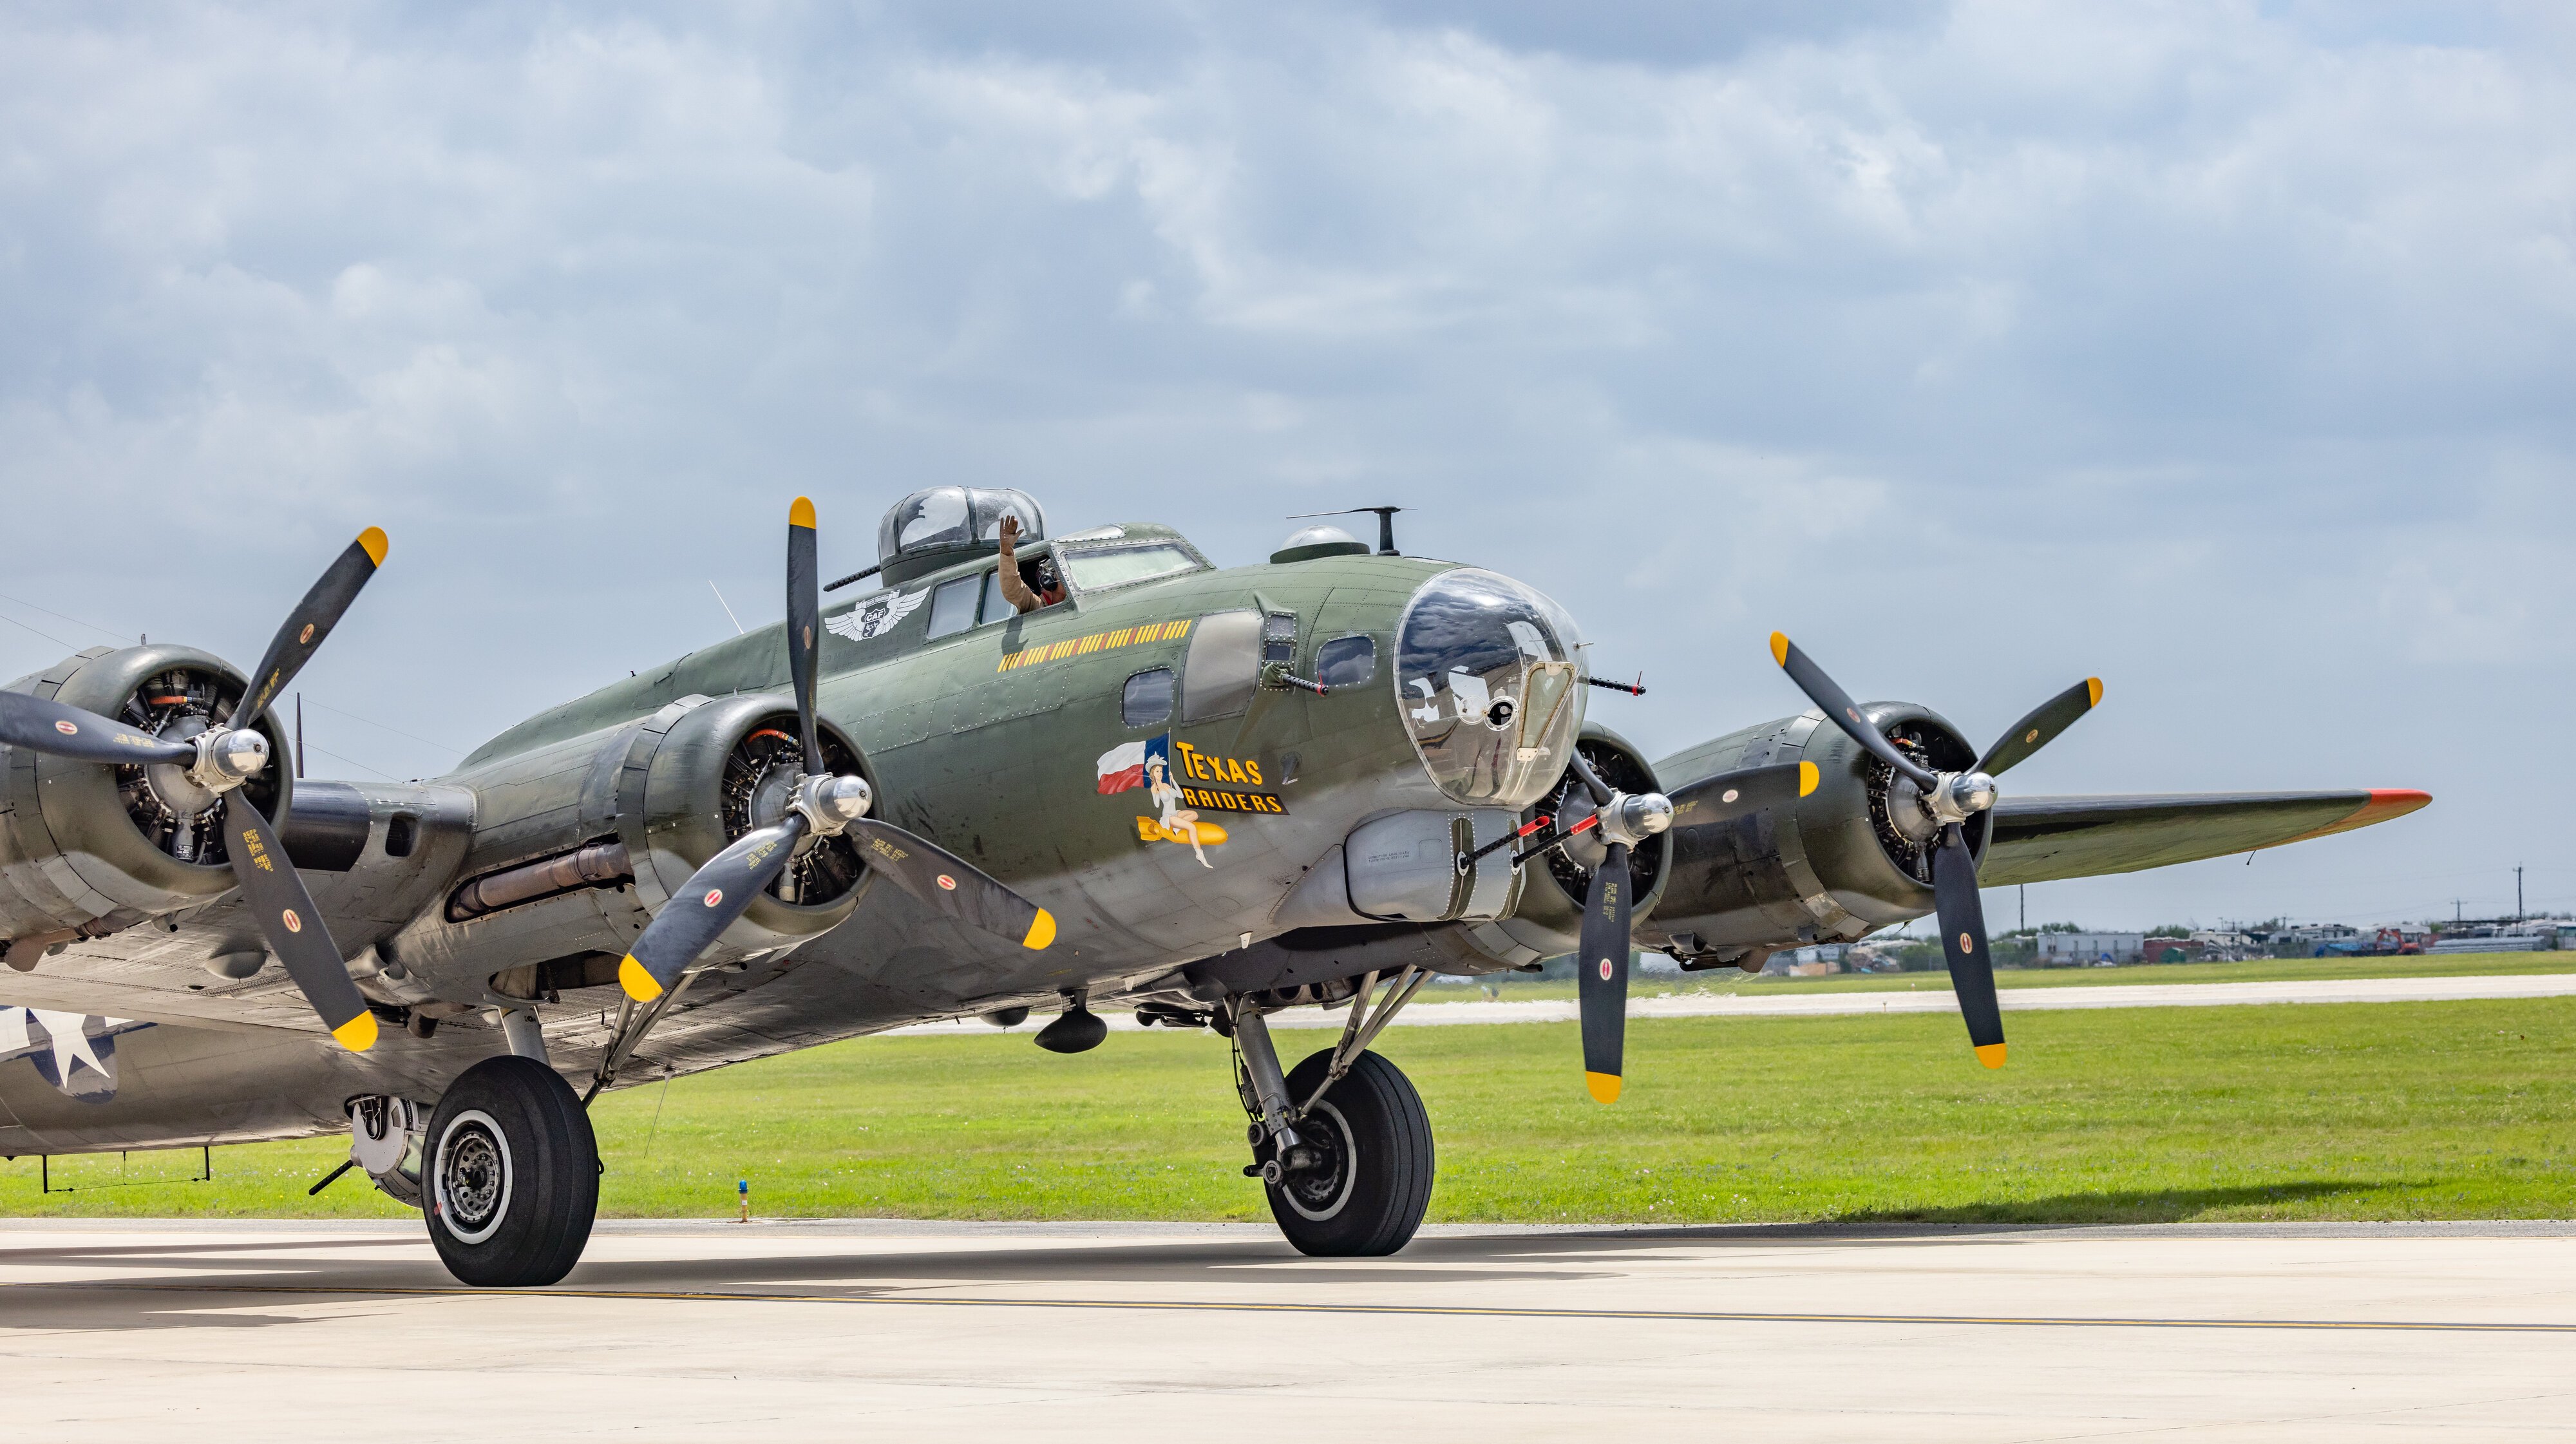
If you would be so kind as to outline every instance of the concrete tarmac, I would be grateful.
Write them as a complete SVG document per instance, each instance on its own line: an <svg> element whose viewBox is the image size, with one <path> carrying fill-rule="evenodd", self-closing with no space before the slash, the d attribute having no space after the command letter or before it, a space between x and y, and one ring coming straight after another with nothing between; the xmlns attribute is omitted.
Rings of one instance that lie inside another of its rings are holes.
<svg viewBox="0 0 2576 1444"><path fill-rule="evenodd" d="M2002 1011L2359 1003L2402 1003L2549 998L2576 995L2576 972L2567 973L2157 984L2069 985L2001 988L1998 995ZM1630 1018L1727 1017L1798 1017L1902 1013L1954 1013L1958 1005L1944 974L1929 974L1919 986L1901 990L1808 992L1759 995L1704 993L1654 995L1657 978L1640 979L1625 1011ZM1578 1021L1578 1005L1573 999L1424 1001L1417 998L1390 1027ZM1269 1016L1271 1028L1342 1028L1347 1012L1300 1006ZM991 1025L969 1018L895 1028L889 1035L992 1032ZM1139 1030L1132 1013L1099 1014L1113 1031ZM1007 1031L1033 1033L1054 1020L1052 1014L1039 1014Z"/></svg>
<svg viewBox="0 0 2576 1444"><path fill-rule="evenodd" d="M416 1225L21 1221L0 1225L0 1414L12 1439L714 1440L897 1439L1619 1439L1904 1440L2548 1438L2576 1433L2576 1224L2218 1225L2046 1229L1897 1228L1434 1229L1392 1260L1303 1260L1265 1225L606 1224L564 1286L503 1294L462 1289L441 1270Z"/></svg>

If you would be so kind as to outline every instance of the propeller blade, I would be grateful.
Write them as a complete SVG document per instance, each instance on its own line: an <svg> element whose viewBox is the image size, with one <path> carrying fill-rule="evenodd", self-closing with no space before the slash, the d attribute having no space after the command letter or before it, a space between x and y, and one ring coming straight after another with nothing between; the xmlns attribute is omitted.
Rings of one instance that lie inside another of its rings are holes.
<svg viewBox="0 0 2576 1444"><path fill-rule="evenodd" d="M619 980L627 995L640 1002L651 1002L676 983L682 974L783 870L808 827L804 814L791 812L779 825L748 831L698 869L637 938L619 967Z"/></svg>
<svg viewBox="0 0 2576 1444"><path fill-rule="evenodd" d="M1945 825L1933 862L1936 909L1953 988L1978 1060L1990 1069L2004 1066L2006 1050L1974 859L1958 824Z"/></svg>
<svg viewBox="0 0 2576 1444"><path fill-rule="evenodd" d="M365 1052L375 1043L379 1027L367 1001L351 978L318 910L267 821L237 790L226 794L227 849L245 904L258 920L269 947L337 1040L353 1052Z"/></svg>
<svg viewBox="0 0 2576 1444"><path fill-rule="evenodd" d="M2089 678L2054 697L2015 724L2003 737L1991 746L1975 769L1994 777L2025 760L2098 704L2104 692L2099 678Z"/></svg>
<svg viewBox="0 0 2576 1444"><path fill-rule="evenodd" d="M1036 951L1051 945L1057 931L1053 915L960 857L904 829L869 817L848 824L864 860L916 899L953 918Z"/></svg>
<svg viewBox="0 0 2576 1444"><path fill-rule="evenodd" d="M1708 826L1726 822L1812 794L1820 783L1820 772L1815 763L1804 761L1730 771L1692 783L1668 794L1674 806L1673 826Z"/></svg>
<svg viewBox="0 0 2576 1444"><path fill-rule="evenodd" d="M258 665L247 674L250 688L225 725L246 728L259 719L327 636L383 561L390 545L383 530L369 527L325 571L284 622Z"/></svg>
<svg viewBox="0 0 2576 1444"><path fill-rule="evenodd" d="M798 710L805 773L820 776L824 771L816 720L816 695L818 664L819 603L816 514L812 501L800 495L791 506L787 550L787 640L793 688Z"/></svg>
<svg viewBox="0 0 2576 1444"><path fill-rule="evenodd" d="M1859 744L1928 793L1938 785L1934 774L1906 757L1868 722L1851 698L1782 633L1774 631L1769 642L1774 659L1821 710Z"/></svg>
<svg viewBox="0 0 2576 1444"><path fill-rule="evenodd" d="M1629 847L1614 842L1593 877L1581 928L1577 975L1586 1089L1595 1100L1605 1104L1617 1101L1623 1086L1624 1023L1631 953Z"/></svg>
<svg viewBox="0 0 2576 1444"><path fill-rule="evenodd" d="M194 762L197 749L184 742L162 740L128 725L73 706L17 692L0 692L0 744L82 761L112 764L147 762Z"/></svg>
<svg viewBox="0 0 2576 1444"><path fill-rule="evenodd" d="M1616 794L1593 769L1578 747L1570 755L1570 769L1583 785L1596 808L1608 807Z"/></svg>

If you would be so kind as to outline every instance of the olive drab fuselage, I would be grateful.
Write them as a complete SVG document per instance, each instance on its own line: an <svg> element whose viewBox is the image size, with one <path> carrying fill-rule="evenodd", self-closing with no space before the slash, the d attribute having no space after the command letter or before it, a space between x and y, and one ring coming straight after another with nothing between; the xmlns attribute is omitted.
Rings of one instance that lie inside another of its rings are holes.
<svg viewBox="0 0 2576 1444"><path fill-rule="evenodd" d="M1114 994L1280 934L1283 903L1296 897L1302 919L1364 924L1340 886L1341 846L1373 818L1431 817L1446 870L1446 817L1465 817L1479 842L1521 810L1461 805L1424 766L1394 675L1408 602L1456 564L1404 556L1348 554L1086 587L1077 568L1067 601L931 637L933 593L994 567L984 552L853 598L825 597L818 711L835 757L851 759L875 789L877 815L948 847L1051 911L1061 930L1051 947L1031 952L948 922L870 880L814 905L764 897L725 934L713 968L641 1053L659 1077L919 1021ZM213 1082L189 1094L131 1089L78 1101L54 1090L0 1096L20 1117L19 1147L61 1149L300 1134L344 1126L341 1099L364 1092L428 1097L498 1042L495 1011L532 1003L547 1016L560 1067L581 1047L558 1019L609 1021L616 995L597 959L615 956L728 835L722 759L791 709L778 623L622 680L508 729L443 778L411 785L303 784L296 795L332 798L367 841L346 872L307 874L313 895L370 995L437 1025L391 1036L366 1056L314 1047L272 975L201 986L190 995L207 1021L251 1016L278 1029L199 1034L168 1008L136 1007L162 1023L115 1036L123 1069L181 1067ZM584 849L622 848L632 875L468 916L458 902L464 884ZM224 900L150 929L149 960L189 964L257 945ZM1367 638L1365 673L1323 693L1263 683L1263 667L1309 676L1324 644ZM1518 898L1497 857L1468 904L1490 913ZM1188 545L1167 528L1127 525L1125 539ZM1255 651L1209 645L1211 628L1253 638ZM1322 863L1336 870L1334 889L1299 888ZM81 946L136 954L135 935ZM1581 687L1559 715L1580 726Z"/></svg>

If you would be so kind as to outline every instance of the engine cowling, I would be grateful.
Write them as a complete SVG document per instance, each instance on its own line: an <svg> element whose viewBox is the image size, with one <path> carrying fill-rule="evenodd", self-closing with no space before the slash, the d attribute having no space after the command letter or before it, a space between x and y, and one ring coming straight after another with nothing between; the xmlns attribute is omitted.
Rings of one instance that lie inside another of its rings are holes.
<svg viewBox="0 0 2576 1444"><path fill-rule="evenodd" d="M640 795L620 797L620 829L632 855L647 860L636 869L637 890L653 908L688 882L695 869L744 833L782 821L803 761L795 711L774 697L746 696L707 702L678 719L654 746ZM824 839L799 856L734 927L754 946L785 946L834 927L850 913L868 873L855 838L847 833ZM878 782L853 743L827 722L817 723L825 766L832 775L863 775L874 789Z"/></svg>
<svg viewBox="0 0 2576 1444"><path fill-rule="evenodd" d="M614 983L617 958L698 867L743 833L779 821L802 761L793 708L774 695L685 698L623 725L473 760L448 780L477 794L477 832L444 909L411 925L388 945L407 969L448 988L489 985L506 997ZM870 874L851 836L826 839L799 858L726 932L709 957L719 961L787 948L827 931L854 910ZM827 767L876 780L852 741L825 721L821 743Z"/></svg>
<svg viewBox="0 0 2576 1444"><path fill-rule="evenodd" d="M222 803L175 764L108 766L0 747L0 924L0 935L24 940L98 936L217 897L235 886L221 821ZM84 652L43 673L11 683L11 688L78 706L158 736L184 739L227 717L246 689L242 674L217 657L190 647L157 644ZM257 724L276 761L242 787L249 801L282 829L294 789L288 740L272 713Z"/></svg>
<svg viewBox="0 0 2576 1444"><path fill-rule="evenodd" d="M1717 825L1672 830L1670 878L1653 916L1637 930L1640 942L1694 961L1750 961L1776 947L1823 941L1849 941L1934 911L1929 852L1936 829L1914 801L1912 785L1812 712L1732 733L1663 762L1664 781L1676 787L1732 769L1805 761L1818 765L1819 787L1796 803ZM1915 703L1873 703L1863 708L1871 724L1926 767L1961 772L1973 766L1978 753L1945 718ZM1966 823L1968 845L1981 860L1989 836L1992 814L1980 812Z"/></svg>

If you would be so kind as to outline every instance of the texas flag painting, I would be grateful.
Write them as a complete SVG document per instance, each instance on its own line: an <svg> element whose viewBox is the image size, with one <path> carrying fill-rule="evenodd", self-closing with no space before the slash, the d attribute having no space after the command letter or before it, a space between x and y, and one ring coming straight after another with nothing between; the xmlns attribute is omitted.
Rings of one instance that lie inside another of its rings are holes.
<svg viewBox="0 0 2576 1444"><path fill-rule="evenodd" d="M1098 794L1110 795L1146 785L1148 763L1158 761L1162 763L1164 777L1169 778L1169 737L1168 733L1151 738L1130 742L1107 751L1098 758Z"/></svg>

